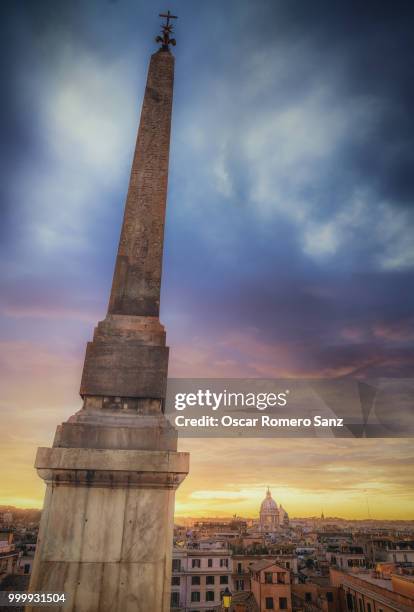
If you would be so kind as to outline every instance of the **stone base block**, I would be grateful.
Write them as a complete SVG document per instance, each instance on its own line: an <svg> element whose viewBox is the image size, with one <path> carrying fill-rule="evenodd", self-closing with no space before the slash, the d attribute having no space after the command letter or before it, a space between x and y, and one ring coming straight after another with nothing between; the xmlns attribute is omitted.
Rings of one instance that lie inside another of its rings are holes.
<svg viewBox="0 0 414 612"><path fill-rule="evenodd" d="M95 327L93 341L87 344L85 360L80 391L81 396L99 396L133 398L165 398L167 378L169 349L165 345L165 331L157 317L148 317L110 314Z"/></svg>
<svg viewBox="0 0 414 612"><path fill-rule="evenodd" d="M177 451L177 432L164 416L127 417L123 419L118 416L95 414L90 415L87 410L82 410L68 422L63 423L57 428L53 446L65 448L79 448L136 450ZM132 421L135 426L131 425L129 421Z"/></svg>
<svg viewBox="0 0 414 612"><path fill-rule="evenodd" d="M169 612L174 501L175 489L188 472L188 454L169 452L51 448L39 448L35 464L39 474L47 482L47 488L30 588L31 592L65 592L68 600L58 609L75 612ZM34 605L25 610L41 610Z"/></svg>
<svg viewBox="0 0 414 612"><path fill-rule="evenodd" d="M87 346L84 366L81 383L80 393L83 397L88 395L105 396L164 398L166 391L169 347L145 346L134 340L115 340L109 341L89 342Z"/></svg>

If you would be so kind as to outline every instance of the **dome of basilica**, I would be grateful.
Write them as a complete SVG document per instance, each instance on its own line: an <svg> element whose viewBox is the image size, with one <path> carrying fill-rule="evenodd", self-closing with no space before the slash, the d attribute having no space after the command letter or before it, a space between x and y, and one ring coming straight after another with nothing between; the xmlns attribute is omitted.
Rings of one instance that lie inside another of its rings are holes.
<svg viewBox="0 0 414 612"><path fill-rule="evenodd" d="M272 514L278 511L278 509L276 501L272 498L271 494L270 489L268 489L266 494L266 498L262 501L260 508L260 514Z"/></svg>

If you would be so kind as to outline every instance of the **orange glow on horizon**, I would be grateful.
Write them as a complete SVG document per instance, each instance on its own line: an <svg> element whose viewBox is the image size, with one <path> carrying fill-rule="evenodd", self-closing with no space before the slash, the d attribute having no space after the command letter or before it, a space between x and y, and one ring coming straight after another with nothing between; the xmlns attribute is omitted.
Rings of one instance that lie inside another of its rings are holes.
<svg viewBox="0 0 414 612"><path fill-rule="evenodd" d="M190 451L190 473L176 492L176 518L230 517L234 515L257 519L260 504L265 495L266 485L270 486L273 498L286 509L291 518L318 517L323 510L326 517L361 520L365 519L386 520L413 520L414 496L407 467L411 454L411 440L329 440L325 442L309 440L243 440L207 440L194 439L181 442L179 450ZM0 448L0 463L4 469L0 505L42 509L45 486L33 467L37 444L24 444L15 442L13 449L8 443ZM248 454L249 462L244 461Z"/></svg>

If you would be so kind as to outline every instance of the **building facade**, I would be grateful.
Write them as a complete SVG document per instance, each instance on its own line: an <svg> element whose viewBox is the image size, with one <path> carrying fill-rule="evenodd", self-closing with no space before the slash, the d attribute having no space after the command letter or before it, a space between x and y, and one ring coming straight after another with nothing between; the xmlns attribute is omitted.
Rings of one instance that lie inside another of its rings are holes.
<svg viewBox="0 0 414 612"><path fill-rule="evenodd" d="M355 573L347 572L331 568L330 573L330 580L332 585L339 588L341 612L409 612L414 610L414 586L413 577L392 576L388 581L376 576L374 572L367 571Z"/></svg>
<svg viewBox="0 0 414 612"><path fill-rule="evenodd" d="M292 610L292 600L291 593L290 572L286 569L269 560L262 560L252 565L250 569L251 577L251 589L258 607L260 611L277 610Z"/></svg>
<svg viewBox="0 0 414 612"><path fill-rule="evenodd" d="M189 548L183 549L176 547L173 551L171 587L171 610L178 612L212 612L220 609L222 592L227 588L233 591L232 574L232 560L230 551L225 546L209 548Z"/></svg>

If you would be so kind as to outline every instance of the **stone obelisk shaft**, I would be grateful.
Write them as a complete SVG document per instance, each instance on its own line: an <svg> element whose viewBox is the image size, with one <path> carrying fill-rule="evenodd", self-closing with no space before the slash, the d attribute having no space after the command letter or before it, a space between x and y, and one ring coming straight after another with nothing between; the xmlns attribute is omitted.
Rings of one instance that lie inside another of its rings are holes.
<svg viewBox="0 0 414 612"><path fill-rule="evenodd" d="M188 472L188 454L177 452L177 434L163 414L168 366L168 349L165 344L165 331L158 318L159 308L173 85L174 59L169 50L168 30L164 35L162 48L151 57L111 294L107 317L96 326L93 339L87 346L80 391L84 407L57 428L53 448L39 448L35 463L39 476L45 480L47 487L30 587L31 592L66 593L67 600L60 609L77 612L169 612L174 501L175 491Z"/></svg>
<svg viewBox="0 0 414 612"><path fill-rule="evenodd" d="M120 241L108 311L109 314L116 314L158 317L159 309L165 210L167 190L171 118L173 91L174 57L170 52L161 50L154 54L151 58L131 174Z"/></svg>
<svg viewBox="0 0 414 612"><path fill-rule="evenodd" d="M129 186L107 317L96 327L93 342L88 343L81 385L81 394L85 399L93 397L120 398L151 398L164 400L167 378L168 356L164 331L158 320L159 308L167 186L174 71L174 58L168 49L162 48L151 57Z"/></svg>

